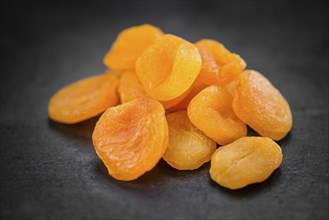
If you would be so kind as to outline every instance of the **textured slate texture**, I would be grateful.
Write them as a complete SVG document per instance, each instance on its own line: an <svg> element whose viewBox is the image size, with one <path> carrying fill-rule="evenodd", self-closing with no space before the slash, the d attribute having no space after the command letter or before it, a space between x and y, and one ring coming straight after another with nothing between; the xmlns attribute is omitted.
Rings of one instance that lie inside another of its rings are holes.
<svg viewBox="0 0 329 220"><path fill-rule="evenodd" d="M129 219L215 219L328 219L328 39L328 3L322 2L269 3L255 2L191 2L153 1L137 2L122 1L118 2L77 2L1 3L1 34L0 143L1 147L0 162L0 216L4 219L108 219L112 218ZM120 182L111 178L94 151L90 137L97 118L72 126L62 125L49 120L47 114L47 101L58 88L77 80L104 71L102 58L121 29L143 23L152 23L167 32L175 34L194 42L202 38L210 38L218 40L245 59L249 68L258 70L271 80L290 103L294 118L294 126L289 136L279 142L283 150L284 158L282 165L267 181L235 191L226 190L212 182L208 174L209 163L195 171L176 171L162 161L150 172L134 182Z"/></svg>

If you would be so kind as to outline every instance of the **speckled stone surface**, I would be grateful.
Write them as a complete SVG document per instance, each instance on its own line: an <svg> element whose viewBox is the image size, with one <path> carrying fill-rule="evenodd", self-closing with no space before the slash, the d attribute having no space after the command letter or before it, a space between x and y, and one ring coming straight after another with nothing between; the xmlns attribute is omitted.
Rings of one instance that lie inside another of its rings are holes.
<svg viewBox="0 0 329 220"><path fill-rule="evenodd" d="M118 2L78 2L2 3L1 9L0 126L0 219L205 219L328 219L328 5L324 2L264 3L260 1L243 3L235 1L231 3L202 1L190 3L186 1L176 2L171 1L151 2L122 1ZM294 118L294 125L290 134L280 142L284 157L281 167L265 182L234 191L227 190L212 182L208 174L209 163L194 171L176 171L162 161L150 172L133 182L119 182L109 176L106 169L95 153L91 141L91 134L97 118L75 125L62 125L49 120L47 114L47 103L52 94L61 87L82 78L105 71L102 59L120 30L141 23L152 23L167 33L172 33L194 42L202 38L212 38L221 42L232 51L241 55L247 62L248 68L260 71L278 88L290 103Z"/></svg>

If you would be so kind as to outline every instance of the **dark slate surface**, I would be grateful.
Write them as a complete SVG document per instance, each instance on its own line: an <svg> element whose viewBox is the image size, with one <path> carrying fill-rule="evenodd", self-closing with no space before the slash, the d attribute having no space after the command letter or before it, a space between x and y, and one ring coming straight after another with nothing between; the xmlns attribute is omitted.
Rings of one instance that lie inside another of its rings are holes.
<svg viewBox="0 0 329 220"><path fill-rule="evenodd" d="M322 2L269 3L253 2L216 3L212 2L196 3L163 1L155 3L122 1L114 3L76 3L72 2L6 3L1 5L1 66L0 127L1 143L0 179L1 219L107 219L111 218L132 219L159 218L165 219L328 219L328 28L328 3ZM173 33L193 42L203 38L212 38L222 42L230 49L245 58L249 68L259 70L277 86L290 103L294 118L294 126L289 136L279 142L283 150L284 158L282 165L267 181L235 191L226 190L211 181L208 174L209 164L193 172L176 171L161 161L155 169L134 182L120 182L111 178L93 150L90 137L97 118L72 126L55 123L49 120L47 114L47 103L52 94L61 87L81 78L102 72L105 68L102 63L102 58L121 29L142 23L153 23L168 33Z"/></svg>

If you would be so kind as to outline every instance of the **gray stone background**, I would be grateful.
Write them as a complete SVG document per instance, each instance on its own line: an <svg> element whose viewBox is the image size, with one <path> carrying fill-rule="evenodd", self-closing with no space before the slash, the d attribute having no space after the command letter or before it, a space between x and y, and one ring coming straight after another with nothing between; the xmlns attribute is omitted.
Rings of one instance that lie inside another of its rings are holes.
<svg viewBox="0 0 329 220"><path fill-rule="evenodd" d="M212 1L168 1L66 2L45 1L41 2L1 2L0 131L0 219L201 219L328 219L328 27L328 3L315 1L277 2L247 1L216 2ZM150 172L133 182L119 182L109 176L105 167L95 154L91 141L91 134L97 118L72 126L64 125L49 121L47 113L47 104L50 97L61 87L82 78L105 71L102 59L121 29L143 23L150 23L159 27L165 32L175 34L193 42L203 38L211 38L221 42L232 51L241 55L247 62L248 68L260 71L278 88L290 103L294 119L294 125L290 134L279 143L283 150L284 158L281 166L266 182L249 186L241 190L231 191L221 187L210 180L208 163L195 171L176 171L162 161Z"/></svg>

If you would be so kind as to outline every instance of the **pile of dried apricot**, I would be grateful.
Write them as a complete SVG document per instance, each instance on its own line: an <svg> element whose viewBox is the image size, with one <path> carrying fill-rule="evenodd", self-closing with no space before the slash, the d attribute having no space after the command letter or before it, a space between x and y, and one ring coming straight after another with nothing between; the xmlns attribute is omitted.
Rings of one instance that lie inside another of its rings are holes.
<svg viewBox="0 0 329 220"><path fill-rule="evenodd" d="M237 189L266 180L282 163L282 152L280 146L274 142L283 139L292 128L292 114L288 103L279 91L259 72L252 70L245 70L246 62L238 55L228 50L220 43L214 40L206 39L193 43L172 34L165 34L158 28L147 24L124 29L118 36L103 61L107 68L105 73L87 78L76 82L61 89L50 99L48 108L49 116L52 120L62 123L71 124L80 122L101 114L93 132L92 141L97 154L107 168L110 175L117 180L128 181L136 179L154 167L162 157L173 168L180 170L195 170L211 160L210 177L221 186L232 189ZM260 137L247 137L247 125L258 133Z"/></svg>

